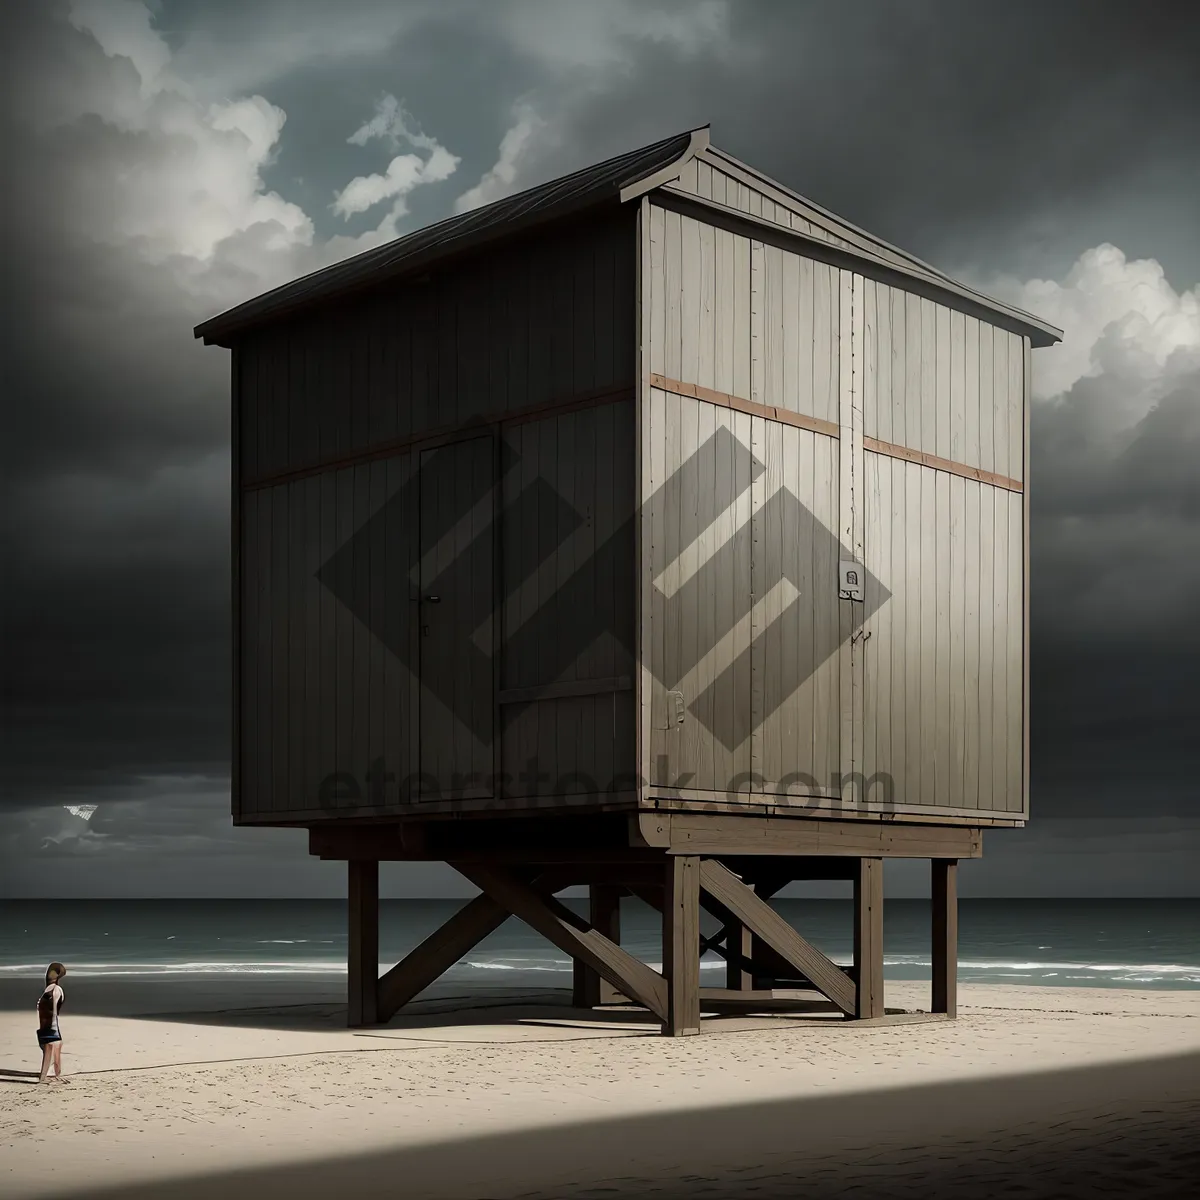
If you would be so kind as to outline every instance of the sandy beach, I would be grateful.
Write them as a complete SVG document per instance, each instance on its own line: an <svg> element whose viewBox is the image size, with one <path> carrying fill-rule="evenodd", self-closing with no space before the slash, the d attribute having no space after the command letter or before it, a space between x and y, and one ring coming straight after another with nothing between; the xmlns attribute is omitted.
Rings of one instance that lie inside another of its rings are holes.
<svg viewBox="0 0 1200 1200"><path fill-rule="evenodd" d="M265 981L231 1004L228 983L132 989L115 981L92 987L87 1010L64 1015L66 1084L36 1085L36 1048L18 980L0 991L0 1193L7 1197L233 1197L258 1193L317 1198L361 1189L420 1198L695 1196L887 1195L1172 1196L1189 1192L1199 1166L1193 1130L1200 1125L1200 992L1001 987L963 987L958 1020L867 1025L818 1017L719 1018L705 1022L710 1036L664 1040L630 1012L575 1013L548 996L478 996L467 1010L453 997L434 999L386 1027L348 1032L335 980L289 1005L295 982ZM889 983L888 1004L915 1010L926 1003L926 984Z"/></svg>

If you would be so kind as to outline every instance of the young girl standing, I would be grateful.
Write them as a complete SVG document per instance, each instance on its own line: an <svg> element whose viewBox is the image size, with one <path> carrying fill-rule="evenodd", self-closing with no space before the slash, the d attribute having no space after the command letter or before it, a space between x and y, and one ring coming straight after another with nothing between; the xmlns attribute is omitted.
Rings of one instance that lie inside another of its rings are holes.
<svg viewBox="0 0 1200 1200"><path fill-rule="evenodd" d="M49 1083L48 1072L53 1064L56 1079L64 1081L61 1064L62 1037L59 1022L59 1012L64 999L64 993L59 981L66 975L66 967L56 962L49 965L46 977L46 986L37 1004L37 1010L39 1019L38 1042L42 1052L42 1063L39 1083Z"/></svg>

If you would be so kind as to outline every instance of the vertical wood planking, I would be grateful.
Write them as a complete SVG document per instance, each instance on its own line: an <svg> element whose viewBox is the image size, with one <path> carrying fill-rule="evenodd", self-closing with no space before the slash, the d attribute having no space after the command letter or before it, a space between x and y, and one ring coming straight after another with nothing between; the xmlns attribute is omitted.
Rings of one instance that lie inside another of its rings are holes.
<svg viewBox="0 0 1200 1200"><path fill-rule="evenodd" d="M270 558L271 588L270 594L271 700L270 738L272 746L272 759L270 812L287 811L290 784L288 726L290 705L289 686L289 589L288 566L289 558L288 485L282 485L271 489Z"/></svg>
<svg viewBox="0 0 1200 1200"><path fill-rule="evenodd" d="M863 683L863 756L860 769L865 779L879 770L880 719L886 709L879 701L881 648L886 654L886 638L881 615L877 610L870 622L872 637L864 648ZM881 560L886 551L886 545L880 526L880 455L868 454L864 462L864 565L870 578L881 580L887 576Z"/></svg>
<svg viewBox="0 0 1200 1200"><path fill-rule="evenodd" d="M1022 548L1022 775L1022 813L1028 817L1031 803L1030 788L1030 508L1029 480L1031 464L1030 453L1032 390L1031 340L1025 336L1023 343L1023 488L1021 499Z"/></svg>
<svg viewBox="0 0 1200 1200"><path fill-rule="evenodd" d="M839 654L828 655L814 673L814 740L813 775L834 794L839 794L834 776L842 770L841 749L841 672ZM838 565L835 553L814 547L813 592L816 614L814 619L817 645L836 645L840 626L838 590ZM828 529L836 531L839 527L839 494L840 448L832 439L816 438L814 444L813 512L815 517Z"/></svg>
<svg viewBox="0 0 1200 1200"><path fill-rule="evenodd" d="M411 602L410 573L413 567L412 554L416 539L416 516L389 503L381 535L385 548L383 589L387 627L395 645L407 648L406 662L416 663L413 624L414 606ZM389 768L396 773L398 784L417 773L416 745L419 734L419 689L414 675L394 653L383 655L384 722L383 751ZM388 460L383 464L385 496L391 499L411 475L411 455Z"/></svg>
<svg viewBox="0 0 1200 1200"><path fill-rule="evenodd" d="M661 292L661 249L656 250L656 236L661 241L662 229L661 211L652 207L646 196L639 203L637 252L638 344L638 376L634 415L636 456L635 492L636 513L637 607L635 648L638 680L634 766L637 776L637 799L640 806L645 793L644 782L650 779L651 723L655 652L652 613L653 548L650 498L655 485L653 467L654 428L653 419L654 399L649 380L658 353L654 343L655 317Z"/></svg>
<svg viewBox="0 0 1200 1200"><path fill-rule="evenodd" d="M982 485L974 481L964 481L964 613L963 636L963 803L966 808L978 808L980 804L980 683L981 679L980 628L981 546L980 542Z"/></svg>
<svg viewBox="0 0 1200 1200"><path fill-rule="evenodd" d="M262 811L260 766L262 754L260 732L263 727L263 698L260 687L260 660L262 652L260 609L261 605L263 557L260 539L260 507L269 494L262 490L245 493L241 500L242 569L240 573L240 623L242 633L240 651L240 710L242 727L240 737L241 752L239 766L239 812L245 816Z"/></svg>
<svg viewBox="0 0 1200 1200"><path fill-rule="evenodd" d="M357 764L354 760L354 731L355 710L353 690L354 640L354 617L335 600L332 606L332 630L327 644L332 660L331 674L335 682L333 706L333 723L335 730L335 745L332 770L357 777ZM333 476L336 496L334 515L336 527L334 547L341 550L354 534L354 467L341 469ZM352 575L356 566L352 559L350 569Z"/></svg>
<svg viewBox="0 0 1200 1200"><path fill-rule="evenodd" d="M965 341L965 314L951 311L949 315L949 365L950 425L948 457L954 462L965 462L964 456L966 413L965 409L966 401L964 363Z"/></svg>
<svg viewBox="0 0 1200 1200"><path fill-rule="evenodd" d="M950 475L922 468L924 474L932 477L936 515L934 527L935 549L936 593L934 687L936 717L933 729L925 731L926 739L933 738L934 787L929 801L940 806L949 805L951 793L950 774L951 712L953 701L951 663L951 598L952 594L951 557L952 524Z"/></svg>
<svg viewBox="0 0 1200 1200"><path fill-rule="evenodd" d="M371 661L377 653L375 638L362 620L356 619L351 623L352 653L351 696L352 707L351 767L362 793L361 805L371 804L370 791L366 777L369 769L371 724ZM352 520L355 537L353 567L356 595L372 599L374 591L371 560L372 548L369 537L363 532L370 518L370 478L373 464L362 464L353 468Z"/></svg>
<svg viewBox="0 0 1200 1200"><path fill-rule="evenodd" d="M1008 389L1009 477L1024 481L1026 477L1025 448L1025 339L1015 334L1007 334L1009 352L1008 375Z"/></svg>
<svg viewBox="0 0 1200 1200"><path fill-rule="evenodd" d="M734 300L735 274L735 235L727 231L718 229L713 231L715 242L714 287L714 361L713 388L731 395L734 391L734 370L735 344L738 338Z"/></svg>
<svg viewBox="0 0 1200 1200"><path fill-rule="evenodd" d="M994 424L993 469L997 474L1010 476L1009 449L1009 419L1010 403L1008 374L1009 358L1009 333L993 327L993 420Z"/></svg>
<svg viewBox="0 0 1200 1200"><path fill-rule="evenodd" d="M778 405L791 411L807 411L802 390L800 379L799 329L800 325L801 260L799 256L780 251L781 287L781 355L782 359Z"/></svg>
<svg viewBox="0 0 1200 1200"><path fill-rule="evenodd" d="M937 456L952 460L952 416L951 363L952 354L950 324L950 309L940 305L934 305L935 321L934 339L935 357L936 434L935 441Z"/></svg>
<svg viewBox="0 0 1200 1200"><path fill-rule="evenodd" d="M682 338L681 321L682 299L682 219L679 214L669 210L664 212L663 249L664 299L663 371L670 378L679 379L682 367Z"/></svg>
<svg viewBox="0 0 1200 1200"><path fill-rule="evenodd" d="M986 471L995 471L994 432L994 370L993 361L994 329L989 325L979 322L978 366L979 466Z"/></svg>
<svg viewBox="0 0 1200 1200"><path fill-rule="evenodd" d="M783 740L778 779L792 771L814 775L815 681L811 668L816 665L815 623L818 609L815 585L813 550L816 543L815 516L816 457L818 443L824 448L829 440L805 431L796 431L797 450L788 486L804 507L799 513L800 526L794 532L795 544L803 551L797 555L799 576L795 582L799 595L792 609L796 660L810 668L802 671L803 681L789 706L792 710L794 735L791 741Z"/></svg>
<svg viewBox="0 0 1200 1200"><path fill-rule="evenodd" d="M751 542L749 588L749 618L750 676L749 680L750 732L750 793L761 792L763 787L762 737L764 682L764 665L762 661L762 636L769 616L762 607L761 602L767 576L768 536L763 509L767 486L778 483L779 464L770 444L776 441L774 432L761 417L750 417L751 451L755 460L767 467L751 484Z"/></svg>
<svg viewBox="0 0 1200 1200"><path fill-rule="evenodd" d="M732 293L733 325L735 331L733 369L733 394L749 397L751 390L752 325L751 310L751 240L739 236L734 243L734 269Z"/></svg>
<svg viewBox="0 0 1200 1200"><path fill-rule="evenodd" d="M897 802L907 802L907 772L908 716L907 628L909 597L906 578L908 557L907 532L906 464L899 460L880 460L881 473L886 473L890 498L889 523L888 527L892 568L887 582L892 595L887 606L888 610L891 665L891 692L886 698L891 714L891 736L888 760L893 782L893 793Z"/></svg>
<svg viewBox="0 0 1200 1200"><path fill-rule="evenodd" d="M855 376L854 367L855 287L856 277L848 272L842 272L838 294L840 339L837 344L839 367L839 500L837 528L841 554L853 557L855 542L856 483L855 466ZM854 759L856 724L854 675L858 656L857 640L853 640L854 601L838 600L840 631L837 654L839 670L840 769L844 780L855 772ZM854 805L859 799L844 782L839 791L843 803Z"/></svg>
<svg viewBox="0 0 1200 1200"><path fill-rule="evenodd" d="M303 661L304 678L303 741L303 790L295 797L297 803L308 809L317 808L320 798L320 781L323 776L321 750L322 723L327 701L321 687L321 616L322 594L326 589L316 576L324 561L321 556L321 478L314 476L303 480L300 486L304 513L303 570L302 588L304 632Z"/></svg>
<svg viewBox="0 0 1200 1200"><path fill-rule="evenodd" d="M1009 576L1012 566L1009 550L1008 492L995 488L991 490L994 507L994 554L992 648L993 677L991 746L992 750L992 808L1004 811L1007 807L1008 759L1007 743L1009 692L1008 667L1008 610Z"/></svg>
<svg viewBox="0 0 1200 1200"><path fill-rule="evenodd" d="M798 281L796 344L796 366L797 388L794 400L797 411L818 416L814 386L814 351L815 343L814 310L814 273L817 265L811 260L801 257L798 261Z"/></svg>
<svg viewBox="0 0 1200 1200"><path fill-rule="evenodd" d="M307 570L307 513L306 508L307 480L297 480L287 486L288 536L289 549L288 570L288 718L289 808L309 808L311 794L307 772L306 745L308 707L306 698L305 683L308 588L311 576Z"/></svg>
<svg viewBox="0 0 1200 1200"><path fill-rule="evenodd" d="M917 465L920 523L918 538L920 567L918 574L920 619L919 623L920 765L920 803L936 804L938 783L937 758L937 732L941 726L937 689L937 645L939 638L937 603L938 591L937 472Z"/></svg>
<svg viewBox="0 0 1200 1200"><path fill-rule="evenodd" d="M965 526L965 491L968 481L956 476L948 476L949 527L949 611L948 615L949 655L949 733L946 751L948 756L949 790L946 803L957 808L964 807L965 783L965 723L967 719L965 673L965 637L966 551L972 540L970 532Z"/></svg>
<svg viewBox="0 0 1200 1200"><path fill-rule="evenodd" d="M763 265L764 247L761 242L751 241L750 247L750 381L749 398L756 403L764 403L765 373L764 351L766 335L765 328L765 270Z"/></svg>
<svg viewBox="0 0 1200 1200"><path fill-rule="evenodd" d="M695 381L702 387L715 388L716 371L715 362L717 337L715 292L716 282L716 229L706 224L698 224L699 275L699 301L696 374Z"/></svg>
<svg viewBox="0 0 1200 1200"><path fill-rule="evenodd" d="M979 582L979 669L978 686L979 708L979 809L993 809L993 759L992 740L995 678L993 624L995 619L994 590L996 560L995 555L995 489L981 485L979 489L980 509L978 532L980 569Z"/></svg>
<svg viewBox="0 0 1200 1200"><path fill-rule="evenodd" d="M866 281L862 275L854 274L851 287L851 387L851 459L853 474L852 503L852 536L851 549L854 561L860 564L865 562L864 534L866 501L863 435L864 423L864 395L868 365L868 346L874 334L874 310L867 310ZM852 730L853 742L852 759L854 772L862 772L863 756L864 671L865 643L861 637L851 641ZM859 632L865 632L861 627L863 610L852 603L850 624Z"/></svg>
<svg viewBox="0 0 1200 1200"><path fill-rule="evenodd" d="M324 778L339 770L337 746L338 676L338 628L341 617L339 604L329 588L321 587L319 601L319 670L323 711L320 726L320 777ZM319 516L320 560L327 563L339 546L337 522L338 477L336 472L326 472L320 476Z"/></svg>
<svg viewBox="0 0 1200 1200"><path fill-rule="evenodd" d="M833 295L832 281L839 273L824 263L813 263L813 389L812 400L814 415L836 423L840 420L839 399L833 385L834 327L832 313L833 304L841 302Z"/></svg>
<svg viewBox="0 0 1200 1200"><path fill-rule="evenodd" d="M649 550L643 556L646 572L648 655L652 664L651 670L643 675L647 687L648 707L646 753L643 769L647 780L657 783L656 757L662 753L662 732L666 715L666 703L662 681L666 678L666 646L661 616L652 600L654 596L654 580L665 566L663 547L666 535L666 515L661 491L667 470L668 443L672 433L668 425L667 393L652 388L649 392L649 411L644 426L648 434L647 458L650 471L643 490L643 529L648 532Z"/></svg>
<svg viewBox="0 0 1200 1200"><path fill-rule="evenodd" d="M1008 684L1006 711L1006 810L1017 814L1023 810L1023 738L1022 721L1024 709L1023 648L1024 620L1023 591L1024 561L1022 496L1009 493L1003 496L1008 524L1008 544L1006 650L1006 673Z"/></svg>
<svg viewBox="0 0 1200 1200"><path fill-rule="evenodd" d="M701 254L700 223L689 217L679 217L680 234L679 294L669 293L668 304L678 304L680 315L680 338L681 346L678 372L671 377L698 383L699 365L700 315L702 304L701 281Z"/></svg>
<svg viewBox="0 0 1200 1200"><path fill-rule="evenodd" d="M905 495L905 518L904 541L906 549L905 573L906 603L905 626L905 713L906 735L905 758L905 804L918 804L924 802L922 770L922 732L927 720L932 720L932 713L927 705L923 705L922 578L921 562L924 551L922 536L923 517L921 468L911 463L902 463Z"/></svg>
<svg viewBox="0 0 1200 1200"><path fill-rule="evenodd" d="M964 330L963 399L963 432L962 461L971 464L981 464L980 444L979 357L980 322L974 317L967 316L963 318Z"/></svg>
<svg viewBox="0 0 1200 1200"><path fill-rule="evenodd" d="M891 441L896 444L909 445L908 422L907 418L908 408L908 296L898 289L891 290L892 369L891 390L892 400L892 414Z"/></svg>

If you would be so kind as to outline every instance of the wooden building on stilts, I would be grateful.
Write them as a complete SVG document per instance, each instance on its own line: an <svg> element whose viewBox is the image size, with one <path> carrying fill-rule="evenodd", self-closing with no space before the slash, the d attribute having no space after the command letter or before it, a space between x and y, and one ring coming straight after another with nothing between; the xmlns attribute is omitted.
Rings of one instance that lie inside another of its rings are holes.
<svg viewBox="0 0 1200 1200"><path fill-rule="evenodd" d="M887 857L928 859L932 883L933 1011L955 1013L957 861L980 856L985 828L1022 826L1028 817L1028 464L1031 350L1062 336L1045 322L967 288L716 149L701 128L420 230L253 299L197 327L197 336L232 350L234 693L233 821L308 829L312 854L348 863L350 1023L384 1022L513 914L572 957L580 1006L627 998L676 1035L699 1030L702 1011L755 1011L782 990L801 988L854 1019L883 1015L882 875ZM381 975L378 959L378 863L389 860L447 862L480 890L446 925ZM853 880L854 965L833 962L776 913L770 898L793 880ZM638 896L663 914L661 973L621 947L621 896ZM724 988L700 987L699 960L706 949L726 958ZM574 884L590 888L589 920L555 896ZM702 938L701 910L716 916L720 932Z"/></svg>

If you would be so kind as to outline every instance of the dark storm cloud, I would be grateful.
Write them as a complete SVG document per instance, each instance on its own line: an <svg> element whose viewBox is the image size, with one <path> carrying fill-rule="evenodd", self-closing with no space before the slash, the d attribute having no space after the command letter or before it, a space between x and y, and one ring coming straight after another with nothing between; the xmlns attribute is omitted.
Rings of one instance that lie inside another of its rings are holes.
<svg viewBox="0 0 1200 1200"><path fill-rule="evenodd" d="M403 100L419 129L462 160L448 181L413 189L400 230L443 215L496 164L503 135L525 120L529 135L489 186L523 186L709 119L717 144L898 244L983 283L995 275L1061 277L1082 252L1104 241L1162 262L1175 299L1200 276L1197 44L1200 6L1103 4L554 4L157 4L159 38L133 5L106 6L120 50L106 55L64 4L6 7L4 133L12 209L1 230L6 267L5 434L3 439L5 800L21 806L140 789L143 776L222 778L227 770L227 353L193 343L192 324L230 304L369 242L392 201L343 221L330 207L337 189L388 167L390 146L347 141L387 92ZM1190 730L1197 726L1198 635L1186 617L1200 606L1197 387L1190 361L1151 354L1142 335L1104 336L1105 318L1086 331L1097 360L1064 376L1066 397L1038 408L1034 466L1034 807L1044 812L1119 811L1133 792L1153 812L1195 812ZM147 90L144 76L164 62L192 94ZM239 104L214 120L209 105Z"/></svg>
<svg viewBox="0 0 1200 1200"><path fill-rule="evenodd" d="M947 268L971 265L1056 273L1097 242L1114 241L1132 257L1159 256L1179 285L1191 286L1200 273L1200 244L1195 237L1194 200L1200 192L1200 79L1194 49L1200 39L1200 5L1170 3L1148 7L1078 0L970 5L952 0L839 4L780 1L733 6L729 41L712 46L703 68L656 62L654 70L631 71L615 94L589 107L577 122L583 143L617 143L712 119L718 145L849 219Z"/></svg>

